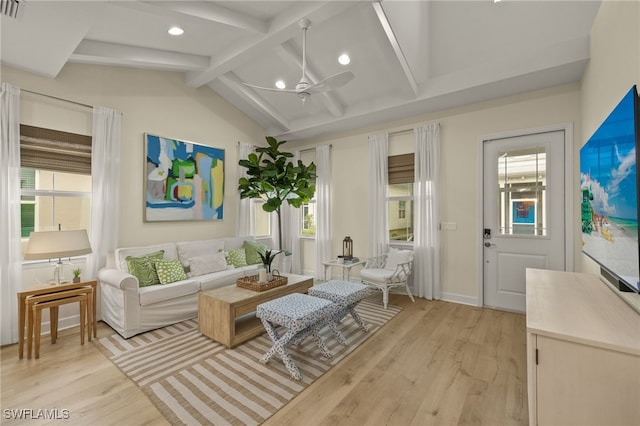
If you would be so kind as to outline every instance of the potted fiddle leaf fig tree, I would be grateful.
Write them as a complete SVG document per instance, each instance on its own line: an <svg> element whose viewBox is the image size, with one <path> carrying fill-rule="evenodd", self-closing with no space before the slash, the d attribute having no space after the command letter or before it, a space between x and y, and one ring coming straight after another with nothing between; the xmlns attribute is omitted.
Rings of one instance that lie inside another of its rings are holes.
<svg viewBox="0 0 640 426"><path fill-rule="evenodd" d="M305 166L299 159L296 165L288 159L294 157L292 153L279 150L286 141L278 141L273 137L266 137L268 147L258 147L255 153L249 154L248 158L239 160L239 165L247 169L247 177L240 177L238 187L241 198L264 199L263 208L265 212L276 212L278 224L278 247L282 250L282 235L281 208L285 201L295 208L299 208L312 199L315 193L315 187L313 183L316 177L316 167L313 162Z"/></svg>

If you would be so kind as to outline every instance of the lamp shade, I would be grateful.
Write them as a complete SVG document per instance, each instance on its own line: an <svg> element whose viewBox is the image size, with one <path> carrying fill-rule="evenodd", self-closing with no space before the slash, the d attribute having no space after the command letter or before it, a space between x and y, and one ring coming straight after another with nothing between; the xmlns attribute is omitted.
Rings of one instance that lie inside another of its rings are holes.
<svg viewBox="0 0 640 426"><path fill-rule="evenodd" d="M55 231L31 232L24 258L27 260L33 260L59 258L64 258L91 253L91 248L86 230Z"/></svg>

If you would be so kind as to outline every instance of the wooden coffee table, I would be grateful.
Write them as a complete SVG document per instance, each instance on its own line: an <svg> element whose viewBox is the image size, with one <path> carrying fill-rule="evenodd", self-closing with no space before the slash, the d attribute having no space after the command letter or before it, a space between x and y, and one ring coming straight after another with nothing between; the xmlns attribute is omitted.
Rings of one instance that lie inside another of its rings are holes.
<svg viewBox="0 0 640 426"><path fill-rule="evenodd" d="M199 331L206 336L223 344L230 348L260 335L266 331L261 322L255 315L257 305L293 293L306 293L309 288L313 286L313 277L293 274L285 274L288 278L288 284L261 292L257 292L232 285L202 292L199 295L198 317L199 325Z"/></svg>

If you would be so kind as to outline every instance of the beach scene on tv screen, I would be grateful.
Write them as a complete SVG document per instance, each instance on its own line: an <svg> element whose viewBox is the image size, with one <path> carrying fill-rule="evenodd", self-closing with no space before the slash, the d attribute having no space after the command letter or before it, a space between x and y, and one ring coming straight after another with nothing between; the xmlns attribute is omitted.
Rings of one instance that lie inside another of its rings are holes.
<svg viewBox="0 0 640 426"><path fill-rule="evenodd" d="M583 147L580 152L582 239L584 252L638 291L639 271L637 189L633 92L629 92Z"/></svg>

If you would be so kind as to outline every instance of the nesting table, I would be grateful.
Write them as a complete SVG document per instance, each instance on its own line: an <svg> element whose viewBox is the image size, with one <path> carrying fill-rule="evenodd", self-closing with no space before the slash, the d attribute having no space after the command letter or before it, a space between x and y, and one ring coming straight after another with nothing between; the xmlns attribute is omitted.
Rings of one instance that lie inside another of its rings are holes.
<svg viewBox="0 0 640 426"><path fill-rule="evenodd" d="M25 333L27 306L27 297L32 296L41 296L63 291L79 289L88 286L92 286L92 300L88 302L92 305L92 318L88 319L92 322L93 337L97 337L96 293L97 287L97 280L74 283L66 283L59 285L42 284L17 293L19 333L19 359L22 359L24 355ZM56 331L52 330L53 334Z"/></svg>

